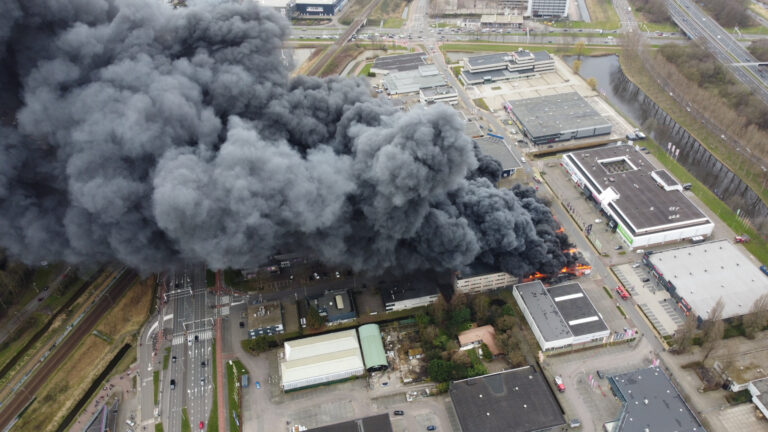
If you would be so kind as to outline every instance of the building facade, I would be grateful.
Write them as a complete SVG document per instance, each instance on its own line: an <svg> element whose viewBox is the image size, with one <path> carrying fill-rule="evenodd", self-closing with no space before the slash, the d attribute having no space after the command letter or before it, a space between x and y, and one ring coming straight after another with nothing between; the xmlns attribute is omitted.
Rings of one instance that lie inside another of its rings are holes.
<svg viewBox="0 0 768 432"><path fill-rule="evenodd" d="M543 17L566 18L568 14L569 0L529 0L528 5L528 9L526 15L534 17Z"/></svg>
<svg viewBox="0 0 768 432"><path fill-rule="evenodd" d="M470 275L466 277L457 276L454 286L454 291L458 293L473 294L502 288L506 286L512 285L518 282L518 278L504 272L495 272L491 273Z"/></svg>
<svg viewBox="0 0 768 432"><path fill-rule="evenodd" d="M346 0L298 0L295 4L295 9L297 13L304 15L331 16L337 14L343 8L346 3Z"/></svg>
<svg viewBox="0 0 768 432"><path fill-rule="evenodd" d="M465 57L462 62L464 67L458 78L466 85L487 84L500 81L533 77L545 72L551 72L555 70L554 59L545 51L532 52L520 49L510 53L502 53L472 56Z"/></svg>

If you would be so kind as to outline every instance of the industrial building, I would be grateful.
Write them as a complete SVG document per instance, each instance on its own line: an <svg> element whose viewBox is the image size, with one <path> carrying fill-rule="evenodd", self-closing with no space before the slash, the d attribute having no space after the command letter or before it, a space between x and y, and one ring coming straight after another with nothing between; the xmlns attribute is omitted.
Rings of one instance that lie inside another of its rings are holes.
<svg viewBox="0 0 768 432"><path fill-rule="evenodd" d="M761 272L756 264L740 248L726 240L721 240L677 248L645 255L642 260L649 268L657 284L665 288L676 301L685 314L693 313L701 319L706 319L711 309L720 298L724 300L723 320L747 314L757 298L768 293L768 277Z"/></svg>
<svg viewBox="0 0 768 432"><path fill-rule="evenodd" d="M502 354L496 343L496 333L494 327L490 325L484 325L486 326L475 327L461 332L457 335L459 342L460 350L476 349L481 347L484 343L488 348L492 355L495 356Z"/></svg>
<svg viewBox="0 0 768 432"><path fill-rule="evenodd" d="M501 163L502 167L501 177L504 178L508 177L514 174L515 170L522 166L521 162L515 157L505 140L497 137L486 135L486 136L474 139L483 154L492 157Z"/></svg>
<svg viewBox="0 0 768 432"><path fill-rule="evenodd" d="M461 271L456 273L453 286L456 293L473 294L497 289L512 285L518 282L518 278L494 268L487 266L478 264L474 264Z"/></svg>
<svg viewBox="0 0 768 432"><path fill-rule="evenodd" d="M380 414L377 415L349 421L316 428L308 429L307 432L391 432L393 431L390 419L388 414Z"/></svg>
<svg viewBox="0 0 768 432"><path fill-rule="evenodd" d="M610 134L612 129L611 123L600 115L589 103L576 92L563 93L517 100L511 100L506 103L504 108L511 116L522 133L537 145Z"/></svg>
<svg viewBox="0 0 768 432"><path fill-rule="evenodd" d="M382 281L377 287L379 291L386 310L388 312L409 309L428 305L435 302L440 294L438 285L435 279L425 276L415 276L399 278L389 281Z"/></svg>
<svg viewBox="0 0 768 432"><path fill-rule="evenodd" d="M605 429L617 432L675 431L684 432L705 431L700 422L662 369L658 367L650 367L636 371L607 377L613 392L623 405L622 410L617 420L606 425Z"/></svg>
<svg viewBox="0 0 768 432"><path fill-rule="evenodd" d="M526 16L539 17L565 18L568 14L569 0L529 0L528 5L528 9L526 12Z"/></svg>
<svg viewBox="0 0 768 432"><path fill-rule="evenodd" d="M350 377L364 374L365 369L357 336L355 329L321 335L284 342L284 354L280 364L281 386L284 391L292 390L345 379Z"/></svg>
<svg viewBox="0 0 768 432"><path fill-rule="evenodd" d="M320 297L315 299L307 300L309 305L316 308L320 315L324 317L329 324L336 324L352 320L356 318L356 310L352 299L348 290L336 290L332 291L327 291Z"/></svg>
<svg viewBox="0 0 768 432"><path fill-rule="evenodd" d="M358 333L362 350L363 358L367 372L372 372L386 370L388 366L381 333L378 324L366 324L358 328Z"/></svg>
<svg viewBox="0 0 768 432"><path fill-rule="evenodd" d="M284 324L281 303L277 301L264 303L252 304L247 305L247 326L250 339L261 336L265 336L284 333Z"/></svg>
<svg viewBox="0 0 768 432"><path fill-rule="evenodd" d="M713 222L685 196L679 183L662 170L656 170L637 148L630 145L613 145L568 153L563 156L562 165L587 197L599 205L610 227L618 233L630 249L675 242L700 236L709 237L714 228Z"/></svg>
<svg viewBox="0 0 768 432"><path fill-rule="evenodd" d="M425 61L427 54L423 52L418 52L414 53L402 54L386 56L382 56L375 59L370 71L378 75L386 75L392 73L416 70L421 66L426 65L426 61Z"/></svg>
<svg viewBox="0 0 768 432"><path fill-rule="evenodd" d="M531 366L524 367L452 382L449 391L452 403L460 424L461 432L497 431L512 432L543 432L561 430L565 423L562 410L544 376Z"/></svg>
<svg viewBox="0 0 768 432"><path fill-rule="evenodd" d="M510 14L504 15L491 14L487 15L481 15L480 24L482 28L505 29L520 28L524 21L523 16Z"/></svg>
<svg viewBox="0 0 768 432"><path fill-rule="evenodd" d="M331 16L334 15L341 10L346 3L346 0L296 0L295 7L296 12L302 15Z"/></svg>
<svg viewBox="0 0 768 432"><path fill-rule="evenodd" d="M452 105L458 103L458 92L450 85L436 87L420 89L419 94L420 101L422 104L445 103Z"/></svg>
<svg viewBox="0 0 768 432"><path fill-rule="evenodd" d="M610 332L607 326L584 291L578 283L567 283L547 288L539 280L531 282L515 285L512 292L514 296L540 346L543 351L562 348L595 341L600 341L608 337Z"/></svg>
<svg viewBox="0 0 768 432"><path fill-rule="evenodd" d="M467 85L474 85L536 76L541 73L554 71L555 67L554 59L545 51L532 52L520 49L511 53L500 53L463 57L463 64L464 68L458 77Z"/></svg>
<svg viewBox="0 0 768 432"><path fill-rule="evenodd" d="M447 84L444 77L438 70L435 65L421 65L416 69L392 73L386 76L381 80L381 84L390 96L391 95L411 93L415 93L422 89L432 88L444 86Z"/></svg>

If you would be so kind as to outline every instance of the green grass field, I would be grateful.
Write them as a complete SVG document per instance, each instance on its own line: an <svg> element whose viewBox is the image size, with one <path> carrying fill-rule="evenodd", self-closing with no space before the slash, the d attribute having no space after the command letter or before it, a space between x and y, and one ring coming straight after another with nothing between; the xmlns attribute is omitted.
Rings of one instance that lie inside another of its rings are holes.
<svg viewBox="0 0 768 432"><path fill-rule="evenodd" d="M369 75L371 68L373 65L373 63L367 63L361 70L358 76L365 77L366 77Z"/></svg>
<svg viewBox="0 0 768 432"><path fill-rule="evenodd" d="M159 376L160 372L158 371L154 371L153 374L153 383L154 393L153 391L154 397L154 404L157 405L158 403L159 383Z"/></svg>
<svg viewBox="0 0 768 432"><path fill-rule="evenodd" d="M476 98L478 99L473 99L473 102L477 107L486 111L490 111L490 109L485 101L481 98Z"/></svg>
<svg viewBox="0 0 768 432"><path fill-rule="evenodd" d="M156 423L155 426L155 432L163 432L163 428L162 423Z"/></svg>

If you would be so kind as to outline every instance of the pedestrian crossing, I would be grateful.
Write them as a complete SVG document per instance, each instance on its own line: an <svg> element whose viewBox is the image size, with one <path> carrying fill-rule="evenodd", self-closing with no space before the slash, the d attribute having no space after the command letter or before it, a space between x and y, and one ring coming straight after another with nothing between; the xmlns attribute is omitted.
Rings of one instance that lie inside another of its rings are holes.
<svg viewBox="0 0 768 432"><path fill-rule="evenodd" d="M178 334L173 336L172 343L173 345L177 345L187 343L188 340L194 340L194 336L197 335L199 340L203 341L213 339L213 331L210 329L205 329L194 332L190 332L186 334Z"/></svg>

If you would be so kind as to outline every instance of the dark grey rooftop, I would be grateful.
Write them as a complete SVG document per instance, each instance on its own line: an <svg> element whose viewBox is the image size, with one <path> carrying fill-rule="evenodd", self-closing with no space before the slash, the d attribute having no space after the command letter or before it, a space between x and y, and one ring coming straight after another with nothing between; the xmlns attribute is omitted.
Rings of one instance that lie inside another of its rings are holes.
<svg viewBox="0 0 768 432"><path fill-rule="evenodd" d="M388 303L424 297L439 294L439 285L436 278L418 274L394 278L390 278L380 279L376 284L378 290L385 305Z"/></svg>
<svg viewBox="0 0 768 432"><path fill-rule="evenodd" d="M476 122L472 121L466 121L464 129L464 134L471 138L482 137L484 134L482 130L481 131Z"/></svg>
<svg viewBox="0 0 768 432"><path fill-rule="evenodd" d="M373 68L391 71L401 71L414 70L425 64L426 53L420 52L418 53L412 53L379 57L374 60Z"/></svg>
<svg viewBox="0 0 768 432"><path fill-rule="evenodd" d="M458 417L462 432L484 432L493 431L516 432L528 432L545 430L565 424L562 411L544 377L529 365L525 367L453 382L450 386L450 394L453 405Z"/></svg>
<svg viewBox="0 0 768 432"><path fill-rule="evenodd" d="M621 432L665 431L674 432L701 432L705 430L664 372L659 367L652 367L610 377L611 383L620 394L619 398L625 402L619 422L615 430Z"/></svg>
<svg viewBox="0 0 768 432"><path fill-rule="evenodd" d="M388 414L380 414L377 415L355 420L309 429L308 432L392 432L392 426Z"/></svg>
<svg viewBox="0 0 768 432"><path fill-rule="evenodd" d="M561 315L569 327L574 336L578 336L596 333L603 331L608 331L608 328L596 310L594 306L584 291L578 283L572 282L548 288L548 293L553 300Z"/></svg>
<svg viewBox="0 0 768 432"><path fill-rule="evenodd" d="M711 223L707 217L680 191L676 190L667 191L659 187L650 174L655 169L642 153L630 145L611 145L570 153L566 156L588 181L589 185L599 194L609 187L617 191L620 197L609 204L615 213L620 214L620 223L634 233L646 234L669 229L668 225L675 224L675 229ZM629 162L622 165L626 170L622 172L616 161L609 165L599 162L607 160L623 160Z"/></svg>
<svg viewBox="0 0 768 432"><path fill-rule="evenodd" d="M487 78L494 80L511 79L517 78L523 75L531 74L535 73L533 64L530 67L522 70L510 71L506 68L477 72L470 72L466 69L463 69L461 73L465 77L465 81L470 83L478 81L483 81Z"/></svg>
<svg viewBox="0 0 768 432"><path fill-rule="evenodd" d="M519 294L535 323L544 340L549 341L554 341L566 339L572 337L573 335L569 327L563 318L554 302L542 283L539 280L531 282L515 285L514 288Z"/></svg>
<svg viewBox="0 0 768 432"><path fill-rule="evenodd" d="M312 304L316 306L321 313L324 312L328 314L329 320L336 316L347 314L354 311L354 308L348 290L334 290L323 293L323 295L313 301ZM337 300L337 296L341 296L341 304Z"/></svg>
<svg viewBox="0 0 768 432"><path fill-rule="evenodd" d="M518 100L512 100L508 101L513 113L533 137L540 137L560 134L562 132L606 126L612 125L605 119L585 100L576 92L565 93Z"/></svg>
<svg viewBox="0 0 768 432"><path fill-rule="evenodd" d="M534 57L537 62L541 61L545 61L552 60L552 58L547 51L534 51L532 53Z"/></svg>
<svg viewBox="0 0 768 432"><path fill-rule="evenodd" d="M656 170L652 172L661 179L666 186L674 186L679 185L679 182L673 177L666 170L660 169L661 170Z"/></svg>
<svg viewBox="0 0 768 432"><path fill-rule="evenodd" d="M498 64L505 63L512 59L511 55L507 53L495 53L491 54L472 56L466 58L467 62L469 66L473 67L480 67L488 65L493 65Z"/></svg>
<svg viewBox="0 0 768 432"><path fill-rule="evenodd" d="M522 165L512 153L503 140L488 136L484 136L474 140L478 145L481 151L485 155L490 156L502 163L503 170L520 168Z"/></svg>

